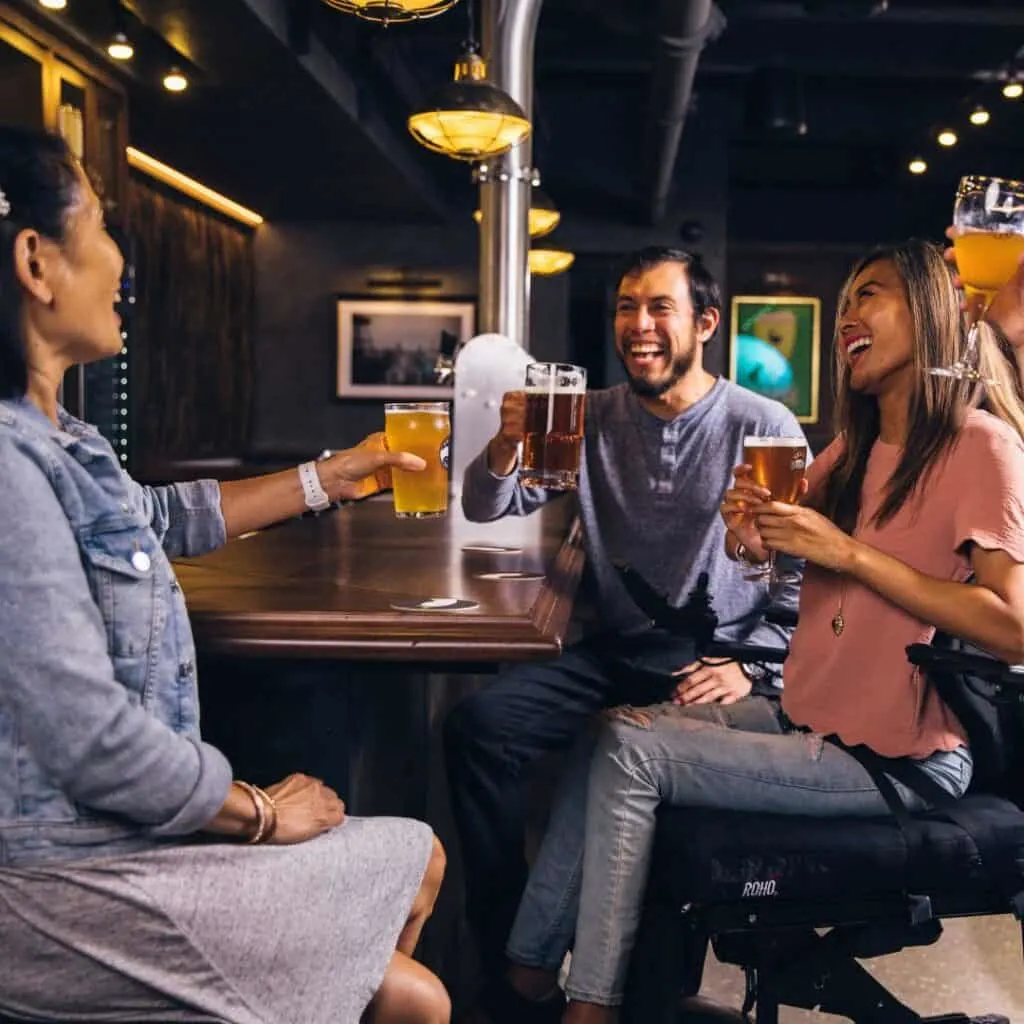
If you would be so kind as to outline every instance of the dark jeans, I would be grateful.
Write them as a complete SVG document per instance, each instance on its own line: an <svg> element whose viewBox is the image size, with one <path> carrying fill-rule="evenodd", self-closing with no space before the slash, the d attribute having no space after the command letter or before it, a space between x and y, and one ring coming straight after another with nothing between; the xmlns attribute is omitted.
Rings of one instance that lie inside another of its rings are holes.
<svg viewBox="0 0 1024 1024"><path fill-rule="evenodd" d="M602 636L576 644L553 662L520 664L500 675L492 684L461 702L449 715L444 728L446 762L455 820L460 836L465 871L467 915L477 942L484 972L497 971L504 960L504 948L526 882L524 768L544 754L570 747L591 717L602 708L622 703L641 705L666 700L674 685L670 673L694 660L694 646L691 640L651 630L640 637Z"/></svg>

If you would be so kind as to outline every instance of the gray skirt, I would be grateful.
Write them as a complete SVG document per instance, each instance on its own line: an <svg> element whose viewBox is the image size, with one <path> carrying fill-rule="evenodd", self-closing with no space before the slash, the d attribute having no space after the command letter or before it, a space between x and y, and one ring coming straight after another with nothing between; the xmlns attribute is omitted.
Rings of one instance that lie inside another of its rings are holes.
<svg viewBox="0 0 1024 1024"><path fill-rule="evenodd" d="M391 818L348 818L341 827L307 843L285 847L214 844L173 846L131 855L22 869L0 869L0 1010L36 1021L221 1021L233 1024L356 1024L380 984L428 865L433 832L421 822Z"/></svg>

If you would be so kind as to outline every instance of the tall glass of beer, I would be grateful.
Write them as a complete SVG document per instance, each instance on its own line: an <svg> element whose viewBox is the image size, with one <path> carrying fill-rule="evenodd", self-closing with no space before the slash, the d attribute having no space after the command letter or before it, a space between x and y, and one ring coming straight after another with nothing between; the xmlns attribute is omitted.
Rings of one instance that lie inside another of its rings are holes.
<svg viewBox="0 0 1024 1024"><path fill-rule="evenodd" d="M978 175L967 175L960 180L953 212L954 244L958 272L968 298L972 319L963 350L952 366L929 368L933 374L971 380L983 380L979 367L979 348L982 332L992 330L981 318L996 292L1010 280L1024 254L1024 182Z"/></svg>
<svg viewBox="0 0 1024 1024"><path fill-rule="evenodd" d="M801 483L805 474L807 455L806 440L802 437L748 436L744 438L743 462L751 466L754 483L771 491L771 500L791 504L796 502L800 496ZM767 582L770 586L782 583L799 581L799 576L791 572L777 571L774 551L770 551L768 565L762 569L756 569L745 576L748 581Z"/></svg>
<svg viewBox="0 0 1024 1024"><path fill-rule="evenodd" d="M527 366L525 386L526 401L525 428L519 478L523 485L558 490L570 490L577 488L581 446L584 429L586 378L586 369L575 365L555 363L534 363Z"/></svg>
<svg viewBox="0 0 1024 1024"><path fill-rule="evenodd" d="M400 518L429 518L443 516L448 508L448 477L450 442L449 402L418 402L414 403L386 403L385 408L385 435L389 450L395 452L405 451L420 456L427 464L424 470L417 472L392 468L392 488L395 515Z"/></svg>

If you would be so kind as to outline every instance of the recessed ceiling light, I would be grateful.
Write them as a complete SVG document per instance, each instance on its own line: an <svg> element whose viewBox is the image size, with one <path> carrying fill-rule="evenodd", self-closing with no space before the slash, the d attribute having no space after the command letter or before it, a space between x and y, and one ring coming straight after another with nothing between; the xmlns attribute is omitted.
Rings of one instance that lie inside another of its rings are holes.
<svg viewBox="0 0 1024 1024"><path fill-rule="evenodd" d="M1024 83L1017 81L1010 81L1003 86L1002 93L1005 98L1010 99L1017 99L1024 95Z"/></svg>
<svg viewBox="0 0 1024 1024"><path fill-rule="evenodd" d="M39 0L41 7L52 10L62 10L66 8L67 4L67 0Z"/></svg>
<svg viewBox="0 0 1024 1024"><path fill-rule="evenodd" d="M969 116L970 123L977 126L982 126L986 124L990 121L990 114L983 106L977 105L972 111Z"/></svg>
<svg viewBox="0 0 1024 1024"><path fill-rule="evenodd" d="M937 136L937 140L939 144L945 147L951 147L957 144L958 140L956 133L948 129L946 129L939 132Z"/></svg>
<svg viewBox="0 0 1024 1024"><path fill-rule="evenodd" d="M918 157L911 160L908 165L909 172L916 175L924 174L928 168L927 162L923 159Z"/></svg>

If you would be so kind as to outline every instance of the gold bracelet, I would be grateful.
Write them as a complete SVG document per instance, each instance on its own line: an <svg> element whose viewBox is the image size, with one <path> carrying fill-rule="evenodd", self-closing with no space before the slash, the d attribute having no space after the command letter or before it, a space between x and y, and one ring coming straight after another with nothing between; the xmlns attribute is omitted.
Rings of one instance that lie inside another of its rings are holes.
<svg viewBox="0 0 1024 1024"><path fill-rule="evenodd" d="M265 832L261 838L261 842L267 842L275 835L278 822L278 814L275 800L266 791L260 787L252 785L252 788L263 802L267 818Z"/></svg>
<svg viewBox="0 0 1024 1024"><path fill-rule="evenodd" d="M235 784L242 788L249 796L253 803L257 816L257 823L255 832L245 841L249 844L259 844L267 841L276 829L277 821L276 806L270 796L260 788L241 780L236 780Z"/></svg>

